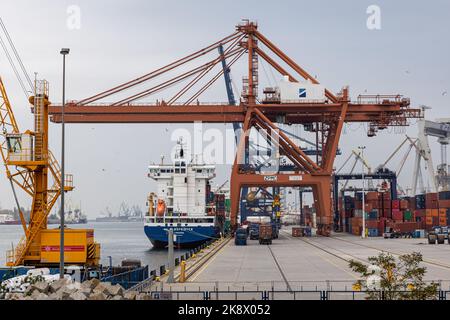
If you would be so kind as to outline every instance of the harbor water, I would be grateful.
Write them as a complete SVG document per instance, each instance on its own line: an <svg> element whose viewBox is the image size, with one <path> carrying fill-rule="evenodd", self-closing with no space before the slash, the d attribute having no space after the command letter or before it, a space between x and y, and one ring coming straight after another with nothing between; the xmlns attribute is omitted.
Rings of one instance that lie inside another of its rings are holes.
<svg viewBox="0 0 450 320"><path fill-rule="evenodd" d="M163 264L167 265L167 249L154 249L144 232L144 227L142 222L100 222L90 221L86 224L76 224L67 226L70 228L90 228L94 229L95 240L101 244L101 263L106 266L109 265L109 255L112 259L112 264L118 266L123 259L140 259L143 265L149 265L150 270L156 269ZM11 249L12 245L16 245L23 234L23 228L19 225L0 225L0 265L4 267L6 260L6 250ZM187 251L183 249L175 249L175 257L179 257ZM58 225L49 225L49 228L58 228Z"/></svg>

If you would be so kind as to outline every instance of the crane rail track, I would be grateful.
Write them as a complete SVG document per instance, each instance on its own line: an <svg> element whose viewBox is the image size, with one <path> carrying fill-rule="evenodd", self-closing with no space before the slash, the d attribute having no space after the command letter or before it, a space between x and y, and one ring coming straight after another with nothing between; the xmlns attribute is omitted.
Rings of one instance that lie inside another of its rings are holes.
<svg viewBox="0 0 450 320"><path fill-rule="evenodd" d="M304 239L302 238L298 238L298 240L303 241L303 242L312 246L326 253L346 262L350 262L350 259L347 259L342 256L339 255L328 250L321 246L317 245L317 243L313 241ZM362 259L341 250L329 247L330 246L326 246L324 247L330 248L336 251L342 252L342 253L355 259L364 262L368 262L368 260ZM287 236L293 239L295 239L285 231L284 231Z"/></svg>
<svg viewBox="0 0 450 320"><path fill-rule="evenodd" d="M212 258L220 251L231 241L232 237L228 237L223 240L222 243L219 244L217 248L208 253L198 261L194 264L186 269L185 281L186 281L195 274ZM179 281L180 274L179 274L175 276L175 281Z"/></svg>
<svg viewBox="0 0 450 320"><path fill-rule="evenodd" d="M291 292L293 291L291 286L278 261L275 255L272 250L270 245L267 246L270 253L273 258L276 265L284 281L289 292Z"/></svg>

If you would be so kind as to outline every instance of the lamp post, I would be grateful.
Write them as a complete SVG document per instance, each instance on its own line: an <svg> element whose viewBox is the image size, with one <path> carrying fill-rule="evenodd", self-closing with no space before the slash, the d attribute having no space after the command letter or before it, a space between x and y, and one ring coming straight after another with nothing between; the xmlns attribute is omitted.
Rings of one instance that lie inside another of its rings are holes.
<svg viewBox="0 0 450 320"><path fill-rule="evenodd" d="M65 170L65 124L64 120L65 102L65 59L70 50L69 48L62 48L60 53L63 57L63 71L62 94L62 111L61 115L62 125L62 135L61 158L61 194L60 229L60 279L64 279L64 223L65 225L64 216L64 208Z"/></svg>
<svg viewBox="0 0 450 320"><path fill-rule="evenodd" d="M364 149L367 147L363 146L360 146L357 148L361 150L362 176L362 232L361 237L364 239L366 236L365 217L365 184L364 165Z"/></svg>

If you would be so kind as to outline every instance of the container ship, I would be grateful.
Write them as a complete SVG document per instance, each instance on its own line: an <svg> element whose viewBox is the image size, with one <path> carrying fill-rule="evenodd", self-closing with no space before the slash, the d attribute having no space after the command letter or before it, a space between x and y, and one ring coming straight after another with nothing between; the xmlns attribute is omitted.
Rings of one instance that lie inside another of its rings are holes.
<svg viewBox="0 0 450 320"><path fill-rule="evenodd" d="M144 231L154 248L165 248L168 243L168 230L173 229L175 245L179 247L194 247L204 242L218 237L223 230L225 223L226 204L229 204L226 193L220 190L212 193L210 181L215 177L215 166L213 165L187 159L182 140L178 140L176 147L173 164L164 164L161 157L161 164L149 166L148 177L156 181L157 185L157 192L148 194L148 211L145 216L144 223Z"/></svg>

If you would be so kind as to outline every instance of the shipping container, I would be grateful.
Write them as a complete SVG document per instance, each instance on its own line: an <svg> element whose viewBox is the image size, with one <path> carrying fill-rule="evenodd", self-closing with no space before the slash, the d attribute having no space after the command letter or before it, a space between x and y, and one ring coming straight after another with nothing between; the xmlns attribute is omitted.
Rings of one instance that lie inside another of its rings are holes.
<svg viewBox="0 0 450 320"><path fill-rule="evenodd" d="M413 215L411 211L409 210L405 210L403 213L403 217L404 221L409 221L413 220Z"/></svg>
<svg viewBox="0 0 450 320"><path fill-rule="evenodd" d="M302 237L303 235L303 228L297 227L292 227L292 236L295 237Z"/></svg>
<svg viewBox="0 0 450 320"><path fill-rule="evenodd" d="M392 209L392 219L398 221L403 221L403 213L398 209Z"/></svg>

